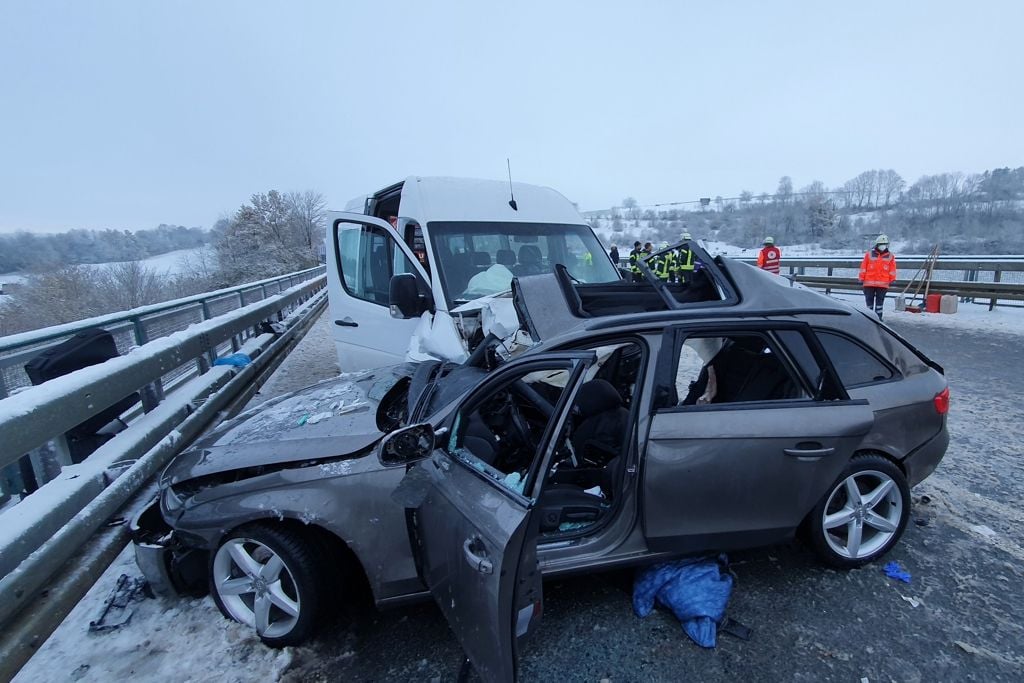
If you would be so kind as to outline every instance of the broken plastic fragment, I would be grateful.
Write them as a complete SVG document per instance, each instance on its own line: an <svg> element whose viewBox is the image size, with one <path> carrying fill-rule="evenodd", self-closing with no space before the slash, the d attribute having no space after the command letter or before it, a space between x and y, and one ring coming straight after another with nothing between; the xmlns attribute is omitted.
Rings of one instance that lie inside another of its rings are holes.
<svg viewBox="0 0 1024 683"><path fill-rule="evenodd" d="M315 424L325 419L332 417L333 413L329 412L323 412L310 416L306 419L305 423L310 425Z"/></svg>
<svg viewBox="0 0 1024 683"><path fill-rule="evenodd" d="M298 420L297 424L298 426L302 426L306 423L309 418L309 414L305 414Z"/></svg>
<svg viewBox="0 0 1024 683"><path fill-rule="evenodd" d="M584 492L590 495L599 497L604 498L604 494L599 484L589 489L585 489Z"/></svg>
<svg viewBox="0 0 1024 683"><path fill-rule="evenodd" d="M985 525L971 525L969 528L973 531L987 538L991 538L996 536L997 534L994 530L989 527Z"/></svg>
<svg viewBox="0 0 1024 683"><path fill-rule="evenodd" d="M594 522L563 522L558 526L559 531L570 531L579 530L589 526Z"/></svg>

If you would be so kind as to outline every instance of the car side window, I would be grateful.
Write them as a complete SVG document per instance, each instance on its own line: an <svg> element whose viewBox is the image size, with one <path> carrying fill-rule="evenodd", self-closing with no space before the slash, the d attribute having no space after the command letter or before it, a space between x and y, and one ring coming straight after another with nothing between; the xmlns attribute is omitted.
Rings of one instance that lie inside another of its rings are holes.
<svg viewBox="0 0 1024 683"><path fill-rule="evenodd" d="M339 263L344 288L351 296L385 306L389 304L390 279L393 275L403 273L416 273L413 265L398 245L396 240L384 230L376 226L348 223L339 223L337 236Z"/></svg>
<svg viewBox="0 0 1024 683"><path fill-rule="evenodd" d="M853 340L841 335L817 329L817 336L830 358L843 384L846 388L890 380L894 371L872 353Z"/></svg>
<svg viewBox="0 0 1024 683"><path fill-rule="evenodd" d="M792 400L809 398L808 392L774 345L767 337L754 333L732 333L724 335L689 335L680 348L676 369L675 382L676 405L682 406Z"/></svg>
<svg viewBox="0 0 1024 683"><path fill-rule="evenodd" d="M460 458L476 469L491 476L517 492L522 492L522 485L537 453L550 419L550 415L560 398L572 373L568 368L554 368L515 375L474 397L460 408L454 419L445 449L450 455Z"/></svg>

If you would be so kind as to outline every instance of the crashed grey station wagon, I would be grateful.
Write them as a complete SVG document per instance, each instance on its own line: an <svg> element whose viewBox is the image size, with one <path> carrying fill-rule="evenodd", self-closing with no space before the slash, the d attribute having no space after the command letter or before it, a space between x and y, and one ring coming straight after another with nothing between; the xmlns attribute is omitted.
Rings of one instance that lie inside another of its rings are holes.
<svg viewBox="0 0 1024 683"><path fill-rule="evenodd" d="M493 336L480 341L468 361L411 363L339 377L267 403L226 422L172 462L161 476L159 497L133 523L138 563L155 587L179 593L211 592L224 615L253 627L267 645L295 644L309 637L324 614L365 585L379 607L433 595L469 658L485 680L512 680L517 639L536 628L542 609L542 579L696 554L775 544L802 533L824 562L850 568L878 559L896 543L906 526L911 504L909 489L933 472L946 451L949 392L941 368L880 322L840 302L740 262L712 257L692 242L698 268L687 284L664 284L648 272L648 282L578 283L565 267L513 280L512 298L524 340L515 354Z"/></svg>

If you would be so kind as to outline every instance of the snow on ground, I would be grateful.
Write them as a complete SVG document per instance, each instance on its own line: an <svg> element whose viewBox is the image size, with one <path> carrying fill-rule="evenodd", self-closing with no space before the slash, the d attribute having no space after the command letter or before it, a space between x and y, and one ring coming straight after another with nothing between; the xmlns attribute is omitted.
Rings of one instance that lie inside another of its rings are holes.
<svg viewBox="0 0 1024 683"><path fill-rule="evenodd" d="M929 313L915 313L894 310L894 296L890 294L887 298L883 315L885 322L897 321L901 324L908 324L937 327L949 329L966 329L1024 335L1024 308L1009 306L998 306L992 311L988 311L988 300L981 303L959 303L957 312L953 314ZM860 292L832 293L833 298L840 299L860 308L866 308L863 296Z"/></svg>
<svg viewBox="0 0 1024 683"><path fill-rule="evenodd" d="M223 618L211 598L170 600L148 599L132 604L134 611L130 624L117 630L98 634L88 633L88 622L97 618L107 597L121 574L140 577L130 545L119 557L14 680L18 683L64 680L105 683L110 680L199 682L217 679L222 683L249 681L281 681L296 683L302 679L302 661L317 659L317 651L308 647L274 650L264 647L252 631ZM338 371L332 340L329 315L322 315L258 394L251 406L331 376ZM1024 334L1024 309L1002 307L990 312L983 305L961 304L958 314L916 314L892 311L892 296L888 300L884 319L909 324ZM863 308L863 297L858 293L838 293L834 297Z"/></svg>
<svg viewBox="0 0 1024 683"><path fill-rule="evenodd" d="M293 664L293 649L273 650L264 646L250 629L223 618L210 596L200 599L145 599L130 605L134 611L129 625L104 633L89 633L88 624L99 617L105 600L121 575L140 576L131 545L123 551L84 598L15 678L15 683L34 683L63 680L106 683L115 680L196 682L216 680L220 683L289 680L286 673ZM323 313L250 403L250 407L281 394L294 391L339 373L330 327L330 316Z"/></svg>
<svg viewBox="0 0 1024 683"><path fill-rule="evenodd" d="M140 261L143 265L159 274L164 276L177 274L183 270L186 262L190 259L197 258L202 251L209 247L199 247L195 248L175 250L143 259ZM89 264L93 267L106 267L125 262L109 262L98 264Z"/></svg>

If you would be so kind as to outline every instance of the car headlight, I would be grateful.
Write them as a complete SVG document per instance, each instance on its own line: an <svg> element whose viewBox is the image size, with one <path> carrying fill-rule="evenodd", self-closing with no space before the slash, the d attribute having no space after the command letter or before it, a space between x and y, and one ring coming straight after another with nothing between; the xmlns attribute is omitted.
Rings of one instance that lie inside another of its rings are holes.
<svg viewBox="0 0 1024 683"><path fill-rule="evenodd" d="M162 496L162 503L165 511L172 513L178 512L183 506L184 502L170 486L164 489Z"/></svg>

